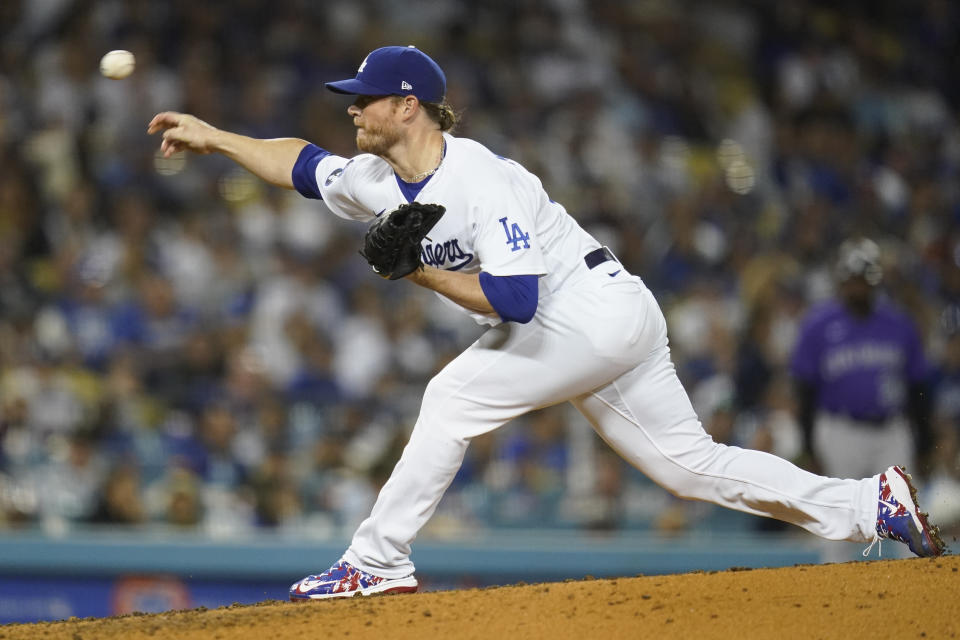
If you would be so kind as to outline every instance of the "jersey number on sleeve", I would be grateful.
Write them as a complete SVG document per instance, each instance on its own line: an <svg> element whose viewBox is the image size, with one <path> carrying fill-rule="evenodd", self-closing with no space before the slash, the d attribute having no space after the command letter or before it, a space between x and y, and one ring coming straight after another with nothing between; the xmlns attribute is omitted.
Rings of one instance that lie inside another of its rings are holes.
<svg viewBox="0 0 960 640"><path fill-rule="evenodd" d="M512 223L508 228L508 220L506 216L498 220L502 225L507 238L506 243L512 245L511 251L514 252L524 248L529 248L529 233L524 233L517 223ZM523 247L519 246L522 241Z"/></svg>

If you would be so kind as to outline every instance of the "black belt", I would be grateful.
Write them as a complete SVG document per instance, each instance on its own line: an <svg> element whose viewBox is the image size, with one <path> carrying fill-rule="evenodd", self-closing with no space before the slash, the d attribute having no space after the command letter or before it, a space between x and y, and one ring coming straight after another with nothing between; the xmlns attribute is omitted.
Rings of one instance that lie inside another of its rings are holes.
<svg viewBox="0 0 960 640"><path fill-rule="evenodd" d="M611 260L615 261L616 259L612 252L605 246L590 252L584 256L584 261L589 270L603 263Z"/></svg>

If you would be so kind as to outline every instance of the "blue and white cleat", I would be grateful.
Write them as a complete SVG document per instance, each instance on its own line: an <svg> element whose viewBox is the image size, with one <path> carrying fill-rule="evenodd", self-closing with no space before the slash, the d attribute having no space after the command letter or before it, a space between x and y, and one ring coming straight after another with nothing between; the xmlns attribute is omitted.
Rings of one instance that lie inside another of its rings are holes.
<svg viewBox="0 0 960 640"><path fill-rule="evenodd" d="M946 547L940 537L938 528L929 524L926 514L919 510L916 490L912 484L910 476L900 466L892 466L879 476L879 496L875 543L883 539L893 539L907 544L911 551L921 557L931 557L940 556L946 551ZM872 547L873 542L864 553L866 557Z"/></svg>
<svg viewBox="0 0 960 640"><path fill-rule="evenodd" d="M404 593L417 592L418 582L412 574L403 578L393 579L384 578L361 570L342 559L327 571L317 575L310 575L295 583L290 587L289 596L291 601L298 601L350 597L361 595Z"/></svg>

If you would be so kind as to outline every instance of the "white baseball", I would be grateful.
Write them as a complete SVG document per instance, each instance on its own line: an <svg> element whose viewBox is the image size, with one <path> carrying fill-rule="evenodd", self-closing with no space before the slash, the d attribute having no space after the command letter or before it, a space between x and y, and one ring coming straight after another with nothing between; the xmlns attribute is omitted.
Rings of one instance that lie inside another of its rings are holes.
<svg viewBox="0 0 960 640"><path fill-rule="evenodd" d="M105 77L113 79L122 79L127 77L134 71L135 65L135 60L134 56L130 51L124 50L112 50L105 54L100 61L100 71Z"/></svg>

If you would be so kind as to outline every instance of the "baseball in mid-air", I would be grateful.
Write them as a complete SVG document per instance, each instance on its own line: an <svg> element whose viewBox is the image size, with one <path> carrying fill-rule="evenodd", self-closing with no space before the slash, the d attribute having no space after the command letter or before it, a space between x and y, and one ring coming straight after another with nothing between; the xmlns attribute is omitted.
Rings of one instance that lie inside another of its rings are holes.
<svg viewBox="0 0 960 640"><path fill-rule="evenodd" d="M134 71L135 65L135 57L130 51L124 50L112 50L107 53L101 58L100 65L101 74L108 78L115 79L122 79L127 77Z"/></svg>

